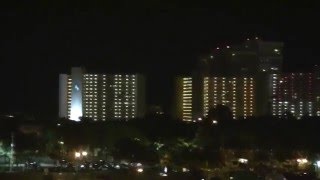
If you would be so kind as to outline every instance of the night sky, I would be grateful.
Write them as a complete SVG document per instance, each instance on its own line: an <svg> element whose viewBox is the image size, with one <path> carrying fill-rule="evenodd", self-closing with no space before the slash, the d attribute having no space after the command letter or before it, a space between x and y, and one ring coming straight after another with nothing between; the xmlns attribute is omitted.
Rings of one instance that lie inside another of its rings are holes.
<svg viewBox="0 0 320 180"><path fill-rule="evenodd" d="M136 8L127 4L125 8L113 8L104 4L89 8L74 7L66 5L55 5L60 8L49 7L45 4L24 4L8 8L3 7L0 11L1 20L0 37L1 79L0 112L22 112L31 113L41 116L57 116L58 106L58 73L69 73L71 66L85 66L89 72L137 72L144 73L147 77L147 104L158 104L163 106L166 111L170 110L172 86L172 79L174 75L185 74L191 71L199 55L208 52L217 46L238 43L249 37L257 36L267 40L285 41L285 54L284 59L286 69L297 69L296 66L305 68L319 61L319 14L314 8L290 8L285 5L273 5L266 7L245 8L237 5L226 8L209 8L190 8L186 9L178 8L174 5L147 4Z"/></svg>

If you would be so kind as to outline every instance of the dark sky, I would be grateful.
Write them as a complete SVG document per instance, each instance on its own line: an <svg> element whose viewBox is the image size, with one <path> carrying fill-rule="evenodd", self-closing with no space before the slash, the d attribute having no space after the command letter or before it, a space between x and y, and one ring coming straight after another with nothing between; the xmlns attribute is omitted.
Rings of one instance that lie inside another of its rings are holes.
<svg viewBox="0 0 320 180"><path fill-rule="evenodd" d="M231 44L240 42L248 37L258 36L264 39L281 41L285 41L285 59L286 67L293 68L297 65L304 67L319 61L319 17L319 13L311 6L304 8L291 8L286 5L275 4L265 7L261 5L255 7L234 5L223 8L209 5L204 8L176 8L177 4L169 4L151 3L140 6L127 4L124 8L113 8L105 4L95 4L89 8L71 6L63 4L52 6L45 4L25 4L1 9L0 48L1 79L0 112L13 112L17 111L33 113L40 115L57 115L58 93L58 73L68 73L72 66L85 66L89 72L143 72L147 77L148 104L159 104L169 111L172 87L172 79L174 75L188 73L194 65L198 56L221 44Z"/></svg>

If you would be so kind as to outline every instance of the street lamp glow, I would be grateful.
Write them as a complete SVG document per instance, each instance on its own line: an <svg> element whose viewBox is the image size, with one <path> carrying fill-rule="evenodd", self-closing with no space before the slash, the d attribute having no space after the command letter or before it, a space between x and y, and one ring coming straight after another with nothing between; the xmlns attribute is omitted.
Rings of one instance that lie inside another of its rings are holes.
<svg viewBox="0 0 320 180"><path fill-rule="evenodd" d="M80 152L75 152L75 158L80 158L81 155Z"/></svg>
<svg viewBox="0 0 320 180"><path fill-rule="evenodd" d="M243 158L239 158L238 161L239 163L246 164L248 163L248 160Z"/></svg>
<svg viewBox="0 0 320 180"><path fill-rule="evenodd" d="M302 165L308 163L308 160L304 158L299 158L301 159L297 159L298 164Z"/></svg>
<svg viewBox="0 0 320 180"><path fill-rule="evenodd" d="M82 156L87 156L89 154L85 151L83 151L82 154Z"/></svg>
<svg viewBox="0 0 320 180"><path fill-rule="evenodd" d="M166 174L168 170L167 167L164 167L164 171Z"/></svg>
<svg viewBox="0 0 320 180"><path fill-rule="evenodd" d="M138 168L137 171L138 173L142 173L143 172L143 168Z"/></svg>

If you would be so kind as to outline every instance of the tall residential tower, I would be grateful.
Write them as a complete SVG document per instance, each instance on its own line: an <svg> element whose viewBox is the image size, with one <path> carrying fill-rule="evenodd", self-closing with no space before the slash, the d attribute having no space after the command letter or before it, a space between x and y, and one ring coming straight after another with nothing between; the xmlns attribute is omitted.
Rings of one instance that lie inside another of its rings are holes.
<svg viewBox="0 0 320 180"><path fill-rule="evenodd" d="M80 121L81 117L91 118L95 121L100 120L104 121L111 119L128 119L140 117L144 116L145 106L145 80L143 76L139 74L92 74L86 73L83 68L73 67L70 75L66 74L60 74L59 81L59 117L66 118L77 121Z"/></svg>

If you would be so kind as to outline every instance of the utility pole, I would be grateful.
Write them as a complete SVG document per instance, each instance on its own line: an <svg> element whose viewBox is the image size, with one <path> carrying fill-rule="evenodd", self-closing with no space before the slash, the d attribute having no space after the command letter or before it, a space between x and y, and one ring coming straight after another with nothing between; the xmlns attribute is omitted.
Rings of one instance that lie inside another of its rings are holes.
<svg viewBox="0 0 320 180"><path fill-rule="evenodd" d="M11 133L11 150L10 155L11 153L10 164L10 172L12 172L12 170L14 162L14 133Z"/></svg>

